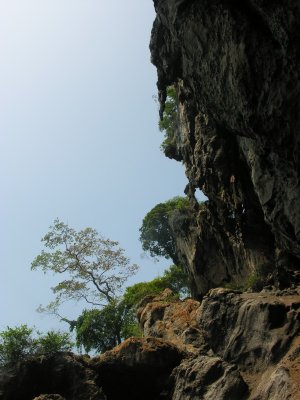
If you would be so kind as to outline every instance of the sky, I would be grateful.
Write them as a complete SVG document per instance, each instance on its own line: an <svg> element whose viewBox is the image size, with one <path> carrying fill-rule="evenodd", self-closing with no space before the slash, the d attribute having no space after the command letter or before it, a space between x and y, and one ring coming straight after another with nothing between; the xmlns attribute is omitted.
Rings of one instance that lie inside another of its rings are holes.
<svg viewBox="0 0 300 400"><path fill-rule="evenodd" d="M152 0L110 0L0 0L0 176L1 188L0 211L1 215L0 234L1 261L0 300L0 329L25 323L43 330L68 328L53 317L38 314L35 308L52 300L51 287L58 282L57 277L30 270L31 261L43 250L41 239L56 217L77 229L93 227L104 236L119 242L132 262L140 265L140 271L128 284L153 279L171 264L166 259L158 263L144 256L139 239L139 230L143 217L155 204L182 194L187 182L182 165L163 156L159 148L163 135L158 129L158 107L153 97L156 93L156 70L150 62L149 42L152 24L155 17ZM67 310L73 317L80 315L81 305L72 303Z"/></svg>

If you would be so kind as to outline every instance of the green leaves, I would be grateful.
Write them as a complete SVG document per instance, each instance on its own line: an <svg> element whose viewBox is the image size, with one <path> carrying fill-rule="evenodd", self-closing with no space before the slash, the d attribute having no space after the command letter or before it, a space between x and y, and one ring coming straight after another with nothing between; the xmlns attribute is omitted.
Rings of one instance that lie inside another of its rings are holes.
<svg viewBox="0 0 300 400"><path fill-rule="evenodd" d="M133 310L124 301L115 299L100 310L96 309L88 310L84 310L80 317L77 320L75 324L76 334L76 341L79 349L82 345L87 352L94 350L98 352L103 352L113 348L127 338L127 337L141 335Z"/></svg>
<svg viewBox="0 0 300 400"><path fill-rule="evenodd" d="M175 146L175 139L176 133L179 129L178 106L178 101L176 91L174 86L169 86L167 89L167 97L164 106L163 114L161 119L159 122L159 129L164 132L165 136L164 140L160 148L165 152L169 146Z"/></svg>
<svg viewBox="0 0 300 400"><path fill-rule="evenodd" d="M166 269L163 275L148 282L142 282L138 283L126 288L123 298L126 304L130 307L134 307L145 297L149 295L156 295L160 293L167 288L172 290L177 297L182 296L186 296L190 295L188 279L187 275L180 266L173 265Z"/></svg>
<svg viewBox="0 0 300 400"><path fill-rule="evenodd" d="M37 333L38 337L33 337L34 330L26 325L21 325L18 327L12 328L8 327L5 331L0 332L0 365L8 365L15 364L31 356L38 355L52 355L58 352L71 350L74 344L72 342L69 334L65 332L53 331L54 330L48 332L44 335L38 332Z"/></svg>
<svg viewBox="0 0 300 400"><path fill-rule="evenodd" d="M72 341L69 333L51 330L46 333L46 334L39 337L36 342L36 353L44 355L52 355L59 352L65 352L70 351L75 344Z"/></svg>
<svg viewBox="0 0 300 400"><path fill-rule="evenodd" d="M138 266L130 264L130 260L124 255L124 250L118 246L118 242L102 237L97 231L89 227L79 231L76 231L60 220L56 219L53 225L49 227L49 232L43 237L42 241L47 249L42 251L33 261L31 267L32 270L41 270L45 273L50 272L57 274L61 274L68 277L57 284L52 290L56 297L55 299L57 308L61 302L68 300L82 300L95 305L100 305L104 302L109 302L118 295L125 281L136 272Z"/></svg>
<svg viewBox="0 0 300 400"><path fill-rule="evenodd" d="M29 355L33 353L35 346L35 342L31 335L32 335L33 330L26 325L22 325L14 328L7 327L7 330L0 332L0 364L3 365L11 364L15 363L24 359Z"/></svg>
<svg viewBox="0 0 300 400"><path fill-rule="evenodd" d="M160 257L171 258L175 264L180 264L176 252L176 242L170 226L169 220L175 210L189 207L189 201L187 197L176 197L164 203L157 204L150 212L149 211L143 220L140 230L140 239L143 250L149 252L152 257Z"/></svg>

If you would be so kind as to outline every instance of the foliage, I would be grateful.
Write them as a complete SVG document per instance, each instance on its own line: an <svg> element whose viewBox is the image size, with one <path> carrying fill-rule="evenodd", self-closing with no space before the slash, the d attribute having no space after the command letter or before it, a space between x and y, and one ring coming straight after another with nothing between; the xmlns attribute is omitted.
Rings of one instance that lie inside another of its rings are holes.
<svg viewBox="0 0 300 400"><path fill-rule="evenodd" d="M0 365L7 365L14 364L27 358L34 355L52 355L58 352L70 351L74 344L70 341L70 336L68 333L52 331L48 332L44 335L38 332L38 336L33 338L33 332L34 330L26 325L19 325L21 326L12 328L8 327L5 331L0 332Z"/></svg>
<svg viewBox="0 0 300 400"><path fill-rule="evenodd" d="M272 275L274 271L273 265L270 263L263 263L257 267L255 273L250 276L249 277L244 286L244 289L252 288L250 289L254 291L258 292L262 290L264 286L268 285L268 280Z"/></svg>
<svg viewBox="0 0 300 400"><path fill-rule="evenodd" d="M267 262L261 264L257 266L256 271L250 275L248 277L244 282L238 283L231 282L226 284L225 287L236 290L245 291L249 289L252 291L257 292L262 291L263 287L269 284L274 280L272 276L274 272L274 268L271 262Z"/></svg>
<svg viewBox="0 0 300 400"><path fill-rule="evenodd" d="M164 132L165 136L164 140L161 146L161 148L166 154L168 147L175 145L174 140L175 133L177 129L178 123L178 101L176 91L174 86L169 86L167 89L167 95L162 116L159 122L159 129Z"/></svg>
<svg viewBox="0 0 300 400"><path fill-rule="evenodd" d="M162 278L156 278L151 281L147 282L140 282L131 286L126 288L124 295L124 299L127 304L131 307L133 307L139 303L143 298L149 295L155 295L161 293L166 287L161 279Z"/></svg>
<svg viewBox="0 0 300 400"><path fill-rule="evenodd" d="M113 300L102 309L84 310L77 320L75 325L76 333L76 342L79 349L82 345L87 352L94 350L98 352L104 352L112 348L121 343L121 341L131 336L140 336L140 332L137 325L133 311L126 303L122 301Z"/></svg>
<svg viewBox="0 0 300 400"><path fill-rule="evenodd" d="M98 309L84 310L77 320L71 328L76 330L76 343L78 348L83 347L88 352L92 350L99 352L103 352L113 348L126 338L134 336L139 338L142 334L141 329L139 328L135 314L135 305L147 295L153 295L161 293L164 289L169 288L177 294L177 299L180 294L185 295L189 293L188 285L186 276L180 267L174 265L165 271L163 276L155 279L149 282L141 282L127 287L123 296L120 300L113 300L102 309Z"/></svg>
<svg viewBox="0 0 300 400"><path fill-rule="evenodd" d="M170 227L169 218L175 210L189 207L189 201L187 197L176 197L163 203L158 204L148 212L143 221L140 230L140 239L143 250L149 252L152 257L164 257L168 259L171 258L176 265L178 265L179 261L177 256L175 238Z"/></svg>
<svg viewBox="0 0 300 400"><path fill-rule="evenodd" d="M24 359L29 355L33 353L36 346L36 343L32 336L33 329L30 328L26 325L22 325L14 328L7 327L7 330L0 332L0 364L2 365L13 364Z"/></svg>
<svg viewBox="0 0 300 400"><path fill-rule="evenodd" d="M160 293L167 288L171 289L177 297L181 295L181 296L185 296L190 294L188 281L187 276L180 266L172 265L168 269L164 271L164 276L156 278L151 281L147 282L142 282L138 283L126 288L126 290L123 297L125 302L131 307L133 307L139 303L143 298L149 295L155 295Z"/></svg>
<svg viewBox="0 0 300 400"><path fill-rule="evenodd" d="M86 228L78 232L71 228L66 224L56 219L47 234L43 237L42 241L49 251L43 251L33 260L31 270L41 269L44 273L51 272L58 274L68 275L68 279L63 280L56 285L52 290L56 296L55 300L45 308L40 307L40 311L47 311L59 315L57 311L59 306L65 301L72 300L84 300L88 303L100 306L108 303L114 299L126 280L135 273L137 269L137 265L130 265L129 259L124 256L124 250L118 246L118 242L103 238L97 231L91 228Z"/></svg>
<svg viewBox="0 0 300 400"><path fill-rule="evenodd" d="M37 340L37 353L45 355L52 355L58 352L66 352L71 350L74 344L71 340L70 334L66 332L62 332L52 330L41 336Z"/></svg>
<svg viewBox="0 0 300 400"><path fill-rule="evenodd" d="M171 265L168 269L164 271L164 274L161 279L163 281L165 286L181 296L190 296L190 285L187 273L184 270L181 266L175 265Z"/></svg>

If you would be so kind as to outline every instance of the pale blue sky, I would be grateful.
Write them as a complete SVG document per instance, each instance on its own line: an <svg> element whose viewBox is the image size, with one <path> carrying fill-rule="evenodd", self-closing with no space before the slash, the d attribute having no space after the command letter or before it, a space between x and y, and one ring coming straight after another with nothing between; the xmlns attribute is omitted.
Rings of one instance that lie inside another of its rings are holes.
<svg viewBox="0 0 300 400"><path fill-rule="evenodd" d="M154 14L152 0L117 0L109 2L102 0L0 0L0 121L1 227L0 329L22 323L36 326L40 329L67 328L50 317L42 317L34 311L40 303L47 303L51 298L50 288L55 280L50 276L30 271L30 263L42 248L40 240L56 217L79 229L88 226L95 228L105 236L118 241L132 261L142 268L135 281L150 280L171 263L165 261L156 265L152 260L141 258L142 250L138 239L141 222L145 214L156 204L183 193L186 182L183 166L166 158L158 149L163 138L157 127L158 116L157 107L152 97L156 92L156 70L151 64L148 46ZM74 317L80 313L80 306L72 304L70 309Z"/></svg>

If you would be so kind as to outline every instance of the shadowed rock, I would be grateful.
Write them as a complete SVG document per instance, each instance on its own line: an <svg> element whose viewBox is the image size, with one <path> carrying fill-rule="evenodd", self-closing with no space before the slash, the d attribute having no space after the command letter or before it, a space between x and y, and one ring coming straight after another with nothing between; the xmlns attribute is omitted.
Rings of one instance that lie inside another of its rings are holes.
<svg viewBox="0 0 300 400"><path fill-rule="evenodd" d="M94 368L98 371L101 385L109 400L113 400L122 398L154 400L164 398L163 392L168 384L169 377L172 371L181 361L184 355L174 344L155 338L149 337L147 338L132 338L125 341L114 349L105 353L99 357L93 360Z"/></svg>

